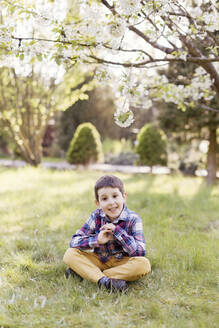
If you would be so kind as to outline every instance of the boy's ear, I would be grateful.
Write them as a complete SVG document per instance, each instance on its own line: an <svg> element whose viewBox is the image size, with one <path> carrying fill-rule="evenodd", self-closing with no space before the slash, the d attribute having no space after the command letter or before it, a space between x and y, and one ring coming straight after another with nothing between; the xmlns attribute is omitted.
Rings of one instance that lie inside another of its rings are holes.
<svg viewBox="0 0 219 328"><path fill-rule="evenodd" d="M95 203L97 207L99 207L99 203L95 198L94 203Z"/></svg>
<svg viewBox="0 0 219 328"><path fill-rule="evenodd" d="M124 191L123 197L126 202L127 196L127 195Z"/></svg>

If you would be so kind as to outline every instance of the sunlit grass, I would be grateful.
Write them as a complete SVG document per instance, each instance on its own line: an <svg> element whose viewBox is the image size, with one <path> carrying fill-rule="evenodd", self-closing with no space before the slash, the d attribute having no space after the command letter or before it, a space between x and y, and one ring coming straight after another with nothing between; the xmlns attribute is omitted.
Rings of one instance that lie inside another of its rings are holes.
<svg viewBox="0 0 219 328"><path fill-rule="evenodd" d="M43 169L23 168L15 170L0 169L0 220L1 224L0 237L0 327L44 327L48 328L65 327L101 327L119 328L124 327L183 327L219 327L218 308L218 260L219 248L217 223L219 219L219 186L207 187L201 178L184 178L180 176L118 175L124 182L128 196L127 205L142 216L149 258L152 264L152 273L139 281L130 284L128 295L109 294L99 290L95 284L75 278L64 279L65 266L62 262L62 256L68 246L71 235L79 228L95 208L93 186L96 180L103 173L84 171L50 171Z"/></svg>

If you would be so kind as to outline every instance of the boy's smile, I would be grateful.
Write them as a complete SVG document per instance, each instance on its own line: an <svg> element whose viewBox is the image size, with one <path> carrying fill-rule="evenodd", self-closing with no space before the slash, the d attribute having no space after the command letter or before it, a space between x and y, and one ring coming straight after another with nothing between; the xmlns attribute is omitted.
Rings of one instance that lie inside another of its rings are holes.
<svg viewBox="0 0 219 328"><path fill-rule="evenodd" d="M98 190L98 201L96 201L97 206L99 206L110 220L113 221L121 214L126 198L126 194L123 195L119 189L117 188L107 187L103 187Z"/></svg>

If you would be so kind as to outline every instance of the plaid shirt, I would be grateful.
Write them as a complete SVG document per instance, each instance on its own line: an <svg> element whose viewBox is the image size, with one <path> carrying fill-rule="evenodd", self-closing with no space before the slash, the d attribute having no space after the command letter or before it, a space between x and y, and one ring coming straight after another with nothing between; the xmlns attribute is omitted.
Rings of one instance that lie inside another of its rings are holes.
<svg viewBox="0 0 219 328"><path fill-rule="evenodd" d="M103 263L107 262L109 258L113 256L118 259L121 259L125 256L133 257L138 256L145 256L146 248L142 224L141 218L137 214L129 210L125 205L120 215L113 223L116 227L113 234L115 238L104 244L98 245L98 233L100 232L100 228L107 223L112 223L107 217L104 213L102 209L96 209L91 215L85 224L72 237L70 243L70 248L77 248L81 250L86 251L90 250L98 254L99 258Z"/></svg>

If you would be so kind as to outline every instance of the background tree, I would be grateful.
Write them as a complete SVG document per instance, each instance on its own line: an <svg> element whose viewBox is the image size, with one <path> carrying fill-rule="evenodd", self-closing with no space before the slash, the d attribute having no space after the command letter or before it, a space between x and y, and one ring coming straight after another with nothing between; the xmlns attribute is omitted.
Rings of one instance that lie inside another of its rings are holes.
<svg viewBox="0 0 219 328"><path fill-rule="evenodd" d="M10 23L10 27L2 25L2 46L11 50L13 45L20 43L21 49L15 49L21 53L27 50L31 52L38 51L48 56L47 49L51 49L53 57L60 61L74 61L80 60L96 63L105 63L127 67L147 68L156 63L181 62L191 62L202 68L205 73L199 76L200 87L204 89L207 82L217 93L219 89L219 77L216 64L219 60L218 55L218 14L216 1L189 1L184 5L179 1L169 1L159 0L155 1L122 0L111 3L106 0L96 1L83 1L83 6L78 8L78 13L72 11L76 1L63 1L62 10L59 10L60 18L54 17L54 13L58 7L58 3L54 1L48 4L39 4L33 0L31 5L27 8L21 6L18 0L13 1L3 0L2 5L5 9L4 13L9 14L15 18L15 23L19 21L19 15L30 21L33 25L42 21L43 29L38 29L34 36L27 33L18 31L18 27ZM175 98L180 107L184 104L182 91L181 95ZM123 61L118 59L120 53L131 54ZM46 23L50 25L48 38L42 38L46 31ZM135 48L130 40L133 34L135 41ZM115 60L107 60L113 52ZM11 43L6 45L5 38L10 38ZM44 43L48 48L40 48L40 43ZM170 91L174 87L167 84L166 88ZM184 93L184 100L188 98L188 87L186 96ZM194 88L196 81L190 80ZM180 81L179 76L175 76L176 81ZM207 104L202 104L203 108L208 108ZM206 99L202 94L199 99ZM103 50L106 55L102 58ZM7 22L5 16L3 22ZM198 96L196 91L195 96Z"/></svg>
<svg viewBox="0 0 219 328"><path fill-rule="evenodd" d="M69 147L67 154L67 161L72 164L81 164L86 165L93 162L101 162L103 159L102 146L99 133L93 124L89 123L81 123L77 128L74 135Z"/></svg>
<svg viewBox="0 0 219 328"><path fill-rule="evenodd" d="M205 163L208 174L207 178L207 182L210 184L214 183L216 178L216 174L218 166L217 157L219 153L219 146L217 140L217 130L219 123L219 117L218 113L212 112L207 112L200 114L200 108L195 108L185 112L180 111L173 105L163 105L162 103L159 117L160 125L168 135L168 140L170 141L174 139L177 140L178 145L187 144L191 144L192 140L195 139L200 141L203 140L209 140L209 145L207 155L206 163Z"/></svg>
<svg viewBox="0 0 219 328"><path fill-rule="evenodd" d="M144 165L152 166L157 165L167 165L167 159L166 140L165 133L153 124L146 124L146 125L142 127L137 137L136 153L139 154L139 164Z"/></svg>
<svg viewBox="0 0 219 328"><path fill-rule="evenodd" d="M217 159L216 161L219 146L217 143L217 128L219 125L219 113L215 111L203 111L195 102L191 109L186 111L178 110L177 109L176 105L159 103L157 105L159 109L159 115L158 120L160 121L160 125L170 137L171 133L175 133L180 143L189 143L193 138L200 141L204 139L209 141L209 146L207 155L206 166L208 174L207 178L208 184L214 183L216 179L217 167ZM169 80L174 79L175 74L183 73L187 72L186 76L189 78L193 73L195 69L194 64L187 65L186 63L172 63L167 70L160 71L161 74L165 74ZM212 108L219 108L219 96L216 95L209 103Z"/></svg>
<svg viewBox="0 0 219 328"><path fill-rule="evenodd" d="M9 139L7 131L6 132L3 126L2 125L0 120L0 156L4 156L9 154L9 149L8 145L9 143Z"/></svg>
<svg viewBox="0 0 219 328"><path fill-rule="evenodd" d="M45 81L40 73L36 71L32 68L28 76L24 76L17 74L15 68L2 67L0 70L0 119L2 123L8 130L22 158L32 165L37 165L41 162L42 150L42 142L45 131L49 121L52 117L55 111L60 110L65 110L69 103L73 103L79 99L87 98L85 92L91 88L91 84L83 84L83 75L77 71L78 75L73 76L73 71L70 78L68 74L65 78L65 85L64 90L62 84L55 84L55 77ZM73 93L72 89L75 89Z"/></svg>
<svg viewBox="0 0 219 328"><path fill-rule="evenodd" d="M139 93L135 78L130 78L130 72L121 72L122 77L116 85L119 89L122 96L126 98L126 107L124 101L120 101L120 111L129 113L129 102L133 100L134 96L160 97L167 102L175 102L180 109L192 106L194 101L199 102L200 109L211 109L208 101L214 96L215 92L219 94L218 51L219 44L218 33L219 25L217 4L216 0L188 1L182 5L181 1L167 1L161 0L153 1L121 0L112 2L105 0L84 1L80 4L72 0L63 1L61 7L58 1L39 3L33 0L28 7L21 6L20 1L3 0L1 35L1 46L5 52L15 52L19 56L24 56L27 52L33 56L44 56L55 59L58 63L74 63L78 61L88 63L99 64L103 63L132 69L137 68L142 78L144 70L164 63L179 62L195 63L197 69L194 75L188 80L186 85L180 83L182 75L176 75L174 83L162 78L153 77L142 80L143 87ZM22 14L22 24L31 21L31 27L25 31L21 29L20 18ZM100 71L99 77L108 79L109 67L106 72ZM126 121L132 122L131 115L127 115ZM125 124L124 115L121 123ZM59 17L54 16L59 12ZM39 28L34 30L34 25Z"/></svg>

